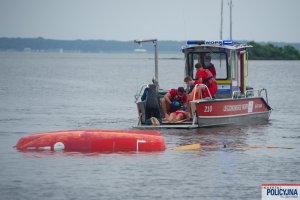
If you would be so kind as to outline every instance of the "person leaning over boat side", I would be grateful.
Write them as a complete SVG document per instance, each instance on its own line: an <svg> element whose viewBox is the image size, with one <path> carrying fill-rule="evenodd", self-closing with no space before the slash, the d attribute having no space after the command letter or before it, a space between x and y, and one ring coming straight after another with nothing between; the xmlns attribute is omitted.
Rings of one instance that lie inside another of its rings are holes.
<svg viewBox="0 0 300 200"><path fill-rule="evenodd" d="M210 55L206 55L204 58L204 68L208 69L212 74L215 79L216 79L216 71L215 67L211 62L211 57Z"/></svg>
<svg viewBox="0 0 300 200"><path fill-rule="evenodd" d="M193 80L191 76L186 76L184 79L184 81L187 85L187 92L189 95L192 91L196 83L195 84L195 80Z"/></svg>
<svg viewBox="0 0 300 200"><path fill-rule="evenodd" d="M189 97L189 101L197 100L201 99L201 95L200 93L201 89L205 89L204 88L203 86L197 86L195 89L195 85L200 84L201 84L203 83L197 80L193 80L191 76L187 76L184 78L184 82L187 84Z"/></svg>
<svg viewBox="0 0 300 200"><path fill-rule="evenodd" d="M160 110L160 102L158 93L156 88L158 87L154 84L149 84L149 87L144 90L148 89L147 90L147 93L144 98L145 98L145 124L148 125L158 125L162 123L162 120Z"/></svg>
<svg viewBox="0 0 300 200"><path fill-rule="evenodd" d="M184 79L184 81L187 85L187 90L188 94L190 94L194 88L196 84L201 84L203 83L197 80L192 80L194 79L190 76L186 76Z"/></svg>
<svg viewBox="0 0 300 200"><path fill-rule="evenodd" d="M211 95L213 98L217 91L217 83L211 72L207 69L203 68L203 66L199 63L198 62L195 66L195 67L197 70L196 76L196 80L200 82L199 83L205 84L207 86L209 91ZM203 93L203 97L211 97L206 89L203 90L202 88Z"/></svg>
<svg viewBox="0 0 300 200"><path fill-rule="evenodd" d="M178 89L172 89L166 94L164 96L161 100L161 104L164 117L167 118L169 117L169 113L173 112L177 110L181 107L184 106L186 109L188 99L187 95L185 92L183 87L178 87Z"/></svg>

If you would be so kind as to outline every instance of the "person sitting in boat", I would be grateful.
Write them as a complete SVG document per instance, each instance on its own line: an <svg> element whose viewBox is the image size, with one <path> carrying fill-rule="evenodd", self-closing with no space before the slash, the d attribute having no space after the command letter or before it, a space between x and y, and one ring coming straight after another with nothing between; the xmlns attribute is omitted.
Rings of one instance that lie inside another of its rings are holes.
<svg viewBox="0 0 300 200"><path fill-rule="evenodd" d="M209 92L205 89L202 88L203 96L203 98L208 97L214 97L217 91L217 83L214 77L210 71L202 66L200 63L197 63L195 66L196 70L197 68L196 78L197 84L201 83L206 85L209 91ZM210 92L210 96L209 94Z"/></svg>
<svg viewBox="0 0 300 200"><path fill-rule="evenodd" d="M204 61L203 65L204 63L204 68L208 69L212 74L215 79L216 79L216 71L215 67L211 62L211 57L210 55L206 55L204 58Z"/></svg>
<svg viewBox="0 0 300 200"><path fill-rule="evenodd" d="M169 113L173 112L179 109L183 106L187 107L188 99L187 95L185 92L183 87L178 87L178 89L172 89L166 94L164 96L161 100L162 111L165 118L168 118L169 116L168 112Z"/></svg>
<svg viewBox="0 0 300 200"><path fill-rule="evenodd" d="M181 109L171 113L167 119L166 117L166 121L170 123L176 123L183 122L189 120L190 120L191 116L189 112L185 111L185 108L184 107Z"/></svg>
<svg viewBox="0 0 300 200"><path fill-rule="evenodd" d="M147 93L145 96L145 124L148 125L158 125L162 123L162 120L160 110L160 102L158 93L156 88L158 87L154 84L149 84L149 86L147 89Z"/></svg>

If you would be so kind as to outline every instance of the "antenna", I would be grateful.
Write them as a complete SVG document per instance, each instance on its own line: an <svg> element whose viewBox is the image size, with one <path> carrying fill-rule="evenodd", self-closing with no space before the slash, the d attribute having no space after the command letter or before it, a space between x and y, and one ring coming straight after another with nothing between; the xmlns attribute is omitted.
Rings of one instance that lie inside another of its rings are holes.
<svg viewBox="0 0 300 200"><path fill-rule="evenodd" d="M223 0L221 0L221 18L220 31L220 40L224 39L222 38L223 26Z"/></svg>
<svg viewBox="0 0 300 200"><path fill-rule="evenodd" d="M233 8L232 0L230 0L228 4L230 8L230 40L232 40L232 6Z"/></svg>

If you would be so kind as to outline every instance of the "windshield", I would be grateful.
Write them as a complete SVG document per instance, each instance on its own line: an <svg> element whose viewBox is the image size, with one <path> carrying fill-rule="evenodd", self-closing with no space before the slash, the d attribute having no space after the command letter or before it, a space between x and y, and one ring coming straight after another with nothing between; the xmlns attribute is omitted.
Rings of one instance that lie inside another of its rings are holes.
<svg viewBox="0 0 300 200"><path fill-rule="evenodd" d="M216 79L219 80L227 80L229 76L229 72L227 62L227 54L224 52L200 52L202 53L197 52L193 52L188 54L186 62L187 66L186 71L186 75L188 75L194 78L195 78L196 70L195 65L198 63L212 71L212 68L216 69L215 70Z"/></svg>

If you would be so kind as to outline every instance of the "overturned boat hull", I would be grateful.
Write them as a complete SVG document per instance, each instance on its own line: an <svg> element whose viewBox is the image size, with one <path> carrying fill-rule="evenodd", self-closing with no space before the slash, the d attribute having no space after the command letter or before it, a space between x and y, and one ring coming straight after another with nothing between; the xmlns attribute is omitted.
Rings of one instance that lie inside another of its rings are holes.
<svg viewBox="0 0 300 200"><path fill-rule="evenodd" d="M69 130L63 131L48 132L36 134L25 136L21 138L16 145L17 150L22 151L44 151L42 150L56 151L60 150L78 152L105 152L109 153L118 152L140 152L163 151L165 150L165 143L163 138L158 131L127 130Z"/></svg>

